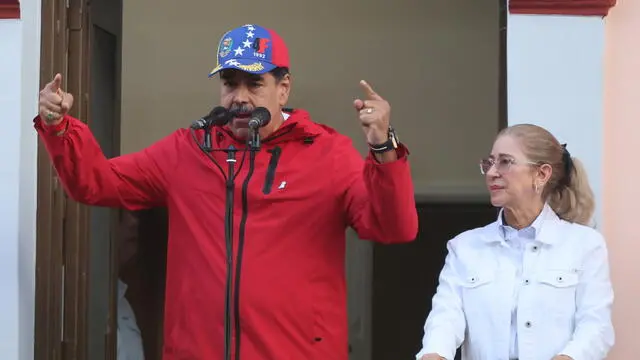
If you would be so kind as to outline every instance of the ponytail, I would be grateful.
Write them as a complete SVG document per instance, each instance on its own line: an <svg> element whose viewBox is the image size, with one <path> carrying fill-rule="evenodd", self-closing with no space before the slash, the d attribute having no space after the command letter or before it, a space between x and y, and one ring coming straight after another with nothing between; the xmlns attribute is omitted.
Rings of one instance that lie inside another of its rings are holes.
<svg viewBox="0 0 640 360"><path fill-rule="evenodd" d="M585 169L581 161L574 157L569 156L570 164L568 172L564 174L565 181L558 182L554 190L550 192L548 202L551 207L561 219L571 222L586 225L590 225L595 208L595 204L594 195L588 181L588 177Z"/></svg>

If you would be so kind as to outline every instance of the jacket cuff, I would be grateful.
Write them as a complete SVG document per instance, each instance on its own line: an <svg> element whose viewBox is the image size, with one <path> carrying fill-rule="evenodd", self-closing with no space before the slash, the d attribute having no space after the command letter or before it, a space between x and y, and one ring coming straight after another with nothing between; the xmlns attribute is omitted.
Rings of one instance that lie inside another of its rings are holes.
<svg viewBox="0 0 640 360"><path fill-rule="evenodd" d="M568 356L571 358L575 360L581 359L585 359L582 354L581 350L582 346L573 341L570 341L564 349L557 354L558 356L563 355Z"/></svg>
<svg viewBox="0 0 640 360"><path fill-rule="evenodd" d="M456 349L455 340L451 339L447 337L429 336L429 338L424 345L418 354L416 354L416 360L419 360L423 355L434 353L448 360L454 360L456 353L457 347Z"/></svg>
<svg viewBox="0 0 640 360"><path fill-rule="evenodd" d="M44 134L49 135L62 136L66 131L68 127L69 123L69 115L64 115L62 119L58 124L54 125L49 125L45 123L39 115L33 119L34 124L34 128L38 131Z"/></svg>
<svg viewBox="0 0 640 360"><path fill-rule="evenodd" d="M380 166L383 166L400 162L406 162L407 158L410 153L407 147L403 144L399 144L395 150L397 155L397 160L391 162L381 163L377 160L373 151L368 151L367 161Z"/></svg>

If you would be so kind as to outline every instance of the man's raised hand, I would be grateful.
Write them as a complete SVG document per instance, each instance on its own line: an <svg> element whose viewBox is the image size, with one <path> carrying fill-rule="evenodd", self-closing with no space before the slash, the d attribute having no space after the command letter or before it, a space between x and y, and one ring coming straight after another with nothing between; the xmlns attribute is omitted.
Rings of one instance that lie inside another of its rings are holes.
<svg viewBox="0 0 640 360"><path fill-rule="evenodd" d="M71 108L73 104L73 97L72 95L61 90L62 77L61 74L56 74L53 80L49 83L40 91L39 98L39 114L42 120L49 125L54 125L59 123L63 117Z"/></svg>
<svg viewBox="0 0 640 360"><path fill-rule="evenodd" d="M369 144L379 144L388 141L388 135L390 112L391 109L389 103L373 90L371 86L366 81L362 80L360 84L365 95L365 99L356 99L353 103Z"/></svg>

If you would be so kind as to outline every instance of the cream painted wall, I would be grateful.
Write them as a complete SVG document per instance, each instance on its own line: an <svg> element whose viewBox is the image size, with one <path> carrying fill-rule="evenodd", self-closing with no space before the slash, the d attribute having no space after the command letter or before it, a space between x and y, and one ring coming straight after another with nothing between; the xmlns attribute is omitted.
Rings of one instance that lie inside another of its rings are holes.
<svg viewBox="0 0 640 360"><path fill-rule="evenodd" d="M613 279L616 295L614 306L614 323L617 337L617 341L609 360L637 359L640 353L637 327L640 322L640 311L638 305L640 297L640 283L637 278L640 273L638 233L638 204L640 200L640 188L637 183L640 175L637 165L640 152L640 143L638 139L640 132L640 67L640 49L638 45L638 35L640 31L640 2L624 0L619 2L605 20L606 47L605 58L605 106L603 190L604 208L604 230L609 244Z"/></svg>
<svg viewBox="0 0 640 360"><path fill-rule="evenodd" d="M215 64L217 44L224 31L248 23L256 23L276 29L289 45L295 84L289 106L307 108L318 122L326 123L353 137L360 149L365 150L364 140L351 104L353 99L361 95L358 80L366 79L393 104L392 119L402 141L408 144L412 152L413 173L418 194L486 194L477 166L478 159L488 152L498 127L498 3L479 1L347 1L335 0L308 2L277 0L259 7L255 1L215 2L155 2L139 0L124 2L123 14L122 153L139 150L180 127L186 126L206 113L219 100L218 79L207 79L207 73Z"/></svg>

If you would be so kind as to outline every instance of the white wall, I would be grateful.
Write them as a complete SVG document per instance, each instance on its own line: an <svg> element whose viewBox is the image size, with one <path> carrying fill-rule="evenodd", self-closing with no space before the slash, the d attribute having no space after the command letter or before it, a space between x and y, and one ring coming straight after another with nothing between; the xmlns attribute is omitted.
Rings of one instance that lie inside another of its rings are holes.
<svg viewBox="0 0 640 360"><path fill-rule="evenodd" d="M602 192L603 112L603 67L604 27L602 17L532 15L509 15L508 20L507 40L508 111L509 125L521 123L532 123L543 127L552 132L562 144L566 141L568 150L585 163L597 204L595 219L599 228L601 223Z"/></svg>
<svg viewBox="0 0 640 360"><path fill-rule="evenodd" d="M21 24L19 20L0 20L0 54L11 54L12 56L0 56L0 80L3 85L0 89L0 106L5 114L0 119L0 125L3 130L3 141L0 141L0 153L3 159L0 169L0 235L0 289L4 295L0 297L0 341L0 353L8 359L17 359L19 346L18 267L19 214L16 210L19 205L20 155L21 73Z"/></svg>
<svg viewBox="0 0 640 360"><path fill-rule="evenodd" d="M22 40L21 103L21 113L19 125L20 137L20 161L19 172L20 176L19 197L18 268L19 287L18 291L19 309L19 360L30 360L34 358L33 350L35 299L35 265L36 231L37 187L37 135L33 127L32 119L38 112L38 96L40 85L40 54L41 32L41 1L37 0L21 1Z"/></svg>
<svg viewBox="0 0 640 360"><path fill-rule="evenodd" d="M4 110L0 122L3 138L0 142L0 153L2 157L0 172L0 290L3 294L0 300L0 353L3 360L33 360L35 281L35 243L37 140L31 121L37 112L37 100L39 84L40 24L40 0L21 2L22 20L0 20L0 53L9 55L0 57L0 108Z"/></svg>

